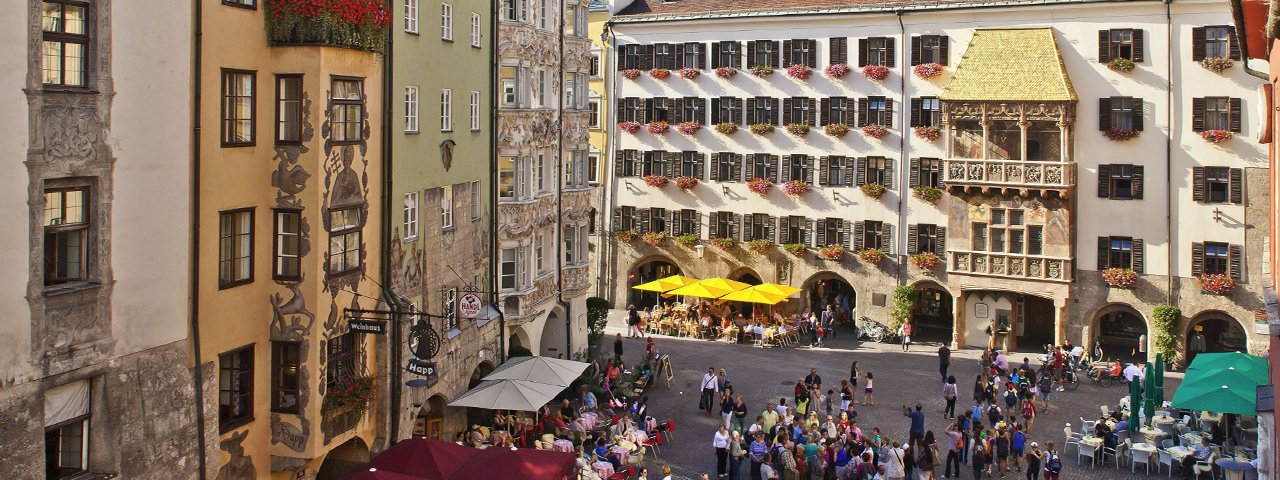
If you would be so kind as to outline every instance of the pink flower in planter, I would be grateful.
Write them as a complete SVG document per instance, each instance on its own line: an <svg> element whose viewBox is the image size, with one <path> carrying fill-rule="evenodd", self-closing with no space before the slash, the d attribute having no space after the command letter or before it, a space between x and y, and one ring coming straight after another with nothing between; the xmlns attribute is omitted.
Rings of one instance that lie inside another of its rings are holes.
<svg viewBox="0 0 1280 480"><path fill-rule="evenodd" d="M634 80L639 77L642 73L642 71L638 69L625 69L620 71L620 75L629 80Z"/></svg>
<svg viewBox="0 0 1280 480"><path fill-rule="evenodd" d="M750 73L754 76L761 78L765 78L773 73L774 68L770 66L755 65L750 68Z"/></svg>
<svg viewBox="0 0 1280 480"><path fill-rule="evenodd" d="M756 177L749 181L747 185L750 191L759 195L764 196L770 192L774 186L772 182L763 178Z"/></svg>
<svg viewBox="0 0 1280 480"><path fill-rule="evenodd" d="M722 78L727 79L731 78L737 74L738 70L732 67L717 67L715 71L716 76Z"/></svg>
<svg viewBox="0 0 1280 480"><path fill-rule="evenodd" d="M785 68L790 77L802 80L807 80L812 72L808 66L800 64L794 64Z"/></svg>
<svg viewBox="0 0 1280 480"><path fill-rule="evenodd" d="M693 79L697 78L701 74L700 70L694 68L688 67L684 67L678 70L680 76L685 79Z"/></svg>
<svg viewBox="0 0 1280 480"><path fill-rule="evenodd" d="M1123 141L1138 137L1141 132L1137 130L1126 128L1110 128L1103 133L1109 139L1113 141Z"/></svg>
<svg viewBox="0 0 1280 480"><path fill-rule="evenodd" d="M1236 286L1235 282L1230 276L1223 274L1206 274L1198 277L1199 284L1203 292L1215 295L1228 295Z"/></svg>
<svg viewBox="0 0 1280 480"><path fill-rule="evenodd" d="M851 70L848 64L844 63L834 63L824 69L826 75L831 78L842 78L850 72Z"/></svg>
<svg viewBox="0 0 1280 480"><path fill-rule="evenodd" d="M647 125L647 129L650 134L659 135L666 133L669 130L670 126L667 122L663 121L655 121L651 122Z"/></svg>
<svg viewBox="0 0 1280 480"><path fill-rule="evenodd" d="M810 125L801 123L802 124L789 124L785 127L789 133L795 136L802 136L807 135L810 129Z"/></svg>
<svg viewBox="0 0 1280 480"><path fill-rule="evenodd" d="M665 176L654 174L644 175L643 179L646 184L651 187L658 188L663 188L669 183L669 179Z"/></svg>
<svg viewBox="0 0 1280 480"><path fill-rule="evenodd" d="M1201 132L1202 138L1212 143L1217 144L1224 142L1233 138L1233 134L1229 131L1223 130L1206 130Z"/></svg>
<svg viewBox="0 0 1280 480"><path fill-rule="evenodd" d="M618 124L619 128L624 131L631 134L635 134L641 128L641 124L639 122L631 121L625 121Z"/></svg>
<svg viewBox="0 0 1280 480"><path fill-rule="evenodd" d="M784 193L790 196L797 197L803 195L812 191L813 187L807 182L799 180L793 180L782 183L781 189Z"/></svg>
<svg viewBox="0 0 1280 480"><path fill-rule="evenodd" d="M679 189L683 191L688 191L696 187L699 183L697 178L688 176L681 176L674 179L675 186Z"/></svg>
<svg viewBox="0 0 1280 480"><path fill-rule="evenodd" d="M847 125L840 123L831 123L824 126L824 131L827 135L838 138L845 136L849 132L849 128Z"/></svg>
<svg viewBox="0 0 1280 480"><path fill-rule="evenodd" d="M937 63L923 63L925 64L920 64L913 67L913 71L916 76L923 79L929 79L941 75L944 69L943 66Z"/></svg>
<svg viewBox="0 0 1280 480"><path fill-rule="evenodd" d="M1202 67L1207 69L1216 73L1220 73L1233 66L1233 62L1230 58L1220 57L1207 57L1200 61Z"/></svg>
<svg viewBox="0 0 1280 480"><path fill-rule="evenodd" d="M886 128L878 124L868 124L862 127L862 132L866 135L877 139L885 137L890 131Z"/></svg>
<svg viewBox="0 0 1280 480"><path fill-rule="evenodd" d="M661 68L657 68L649 71L649 75L653 78L660 80L664 80L670 76L670 70Z"/></svg>
<svg viewBox="0 0 1280 480"><path fill-rule="evenodd" d="M867 65L862 68L862 73L864 77L874 81L881 81L887 78L891 70L887 66L881 65Z"/></svg>
<svg viewBox="0 0 1280 480"><path fill-rule="evenodd" d="M687 135L694 135L701 129L702 125L698 123L693 121L683 122L677 125L676 128L680 133Z"/></svg>
<svg viewBox="0 0 1280 480"><path fill-rule="evenodd" d="M933 126L921 126L913 128L913 133L919 138L925 139L929 141L935 141L939 139L941 135L941 131L939 127Z"/></svg>

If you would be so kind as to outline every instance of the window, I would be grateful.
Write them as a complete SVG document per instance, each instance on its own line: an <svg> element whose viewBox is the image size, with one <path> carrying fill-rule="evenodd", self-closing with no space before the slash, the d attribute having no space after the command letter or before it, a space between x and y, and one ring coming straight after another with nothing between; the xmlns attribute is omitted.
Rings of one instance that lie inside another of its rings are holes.
<svg viewBox="0 0 1280 480"><path fill-rule="evenodd" d="M532 176L535 189L533 193L542 193L548 190L545 182L547 177L546 172L545 154L539 153L536 158L536 163L533 169Z"/></svg>
<svg viewBox="0 0 1280 480"><path fill-rule="evenodd" d="M1205 201L1212 203L1225 203L1229 201L1230 183L1231 185L1230 173L1230 169L1226 167L1205 167Z"/></svg>
<svg viewBox="0 0 1280 480"><path fill-rule="evenodd" d="M1123 97L1100 98L1100 108L1102 125L1100 125L1102 130L1118 129L1137 130L1142 130L1142 102L1141 98Z"/></svg>
<svg viewBox="0 0 1280 480"><path fill-rule="evenodd" d="M575 106L574 102L575 96L575 90L577 86L575 81L574 74L570 73L566 73L564 82L565 86L564 105L566 109L573 109Z"/></svg>
<svg viewBox="0 0 1280 480"><path fill-rule="evenodd" d="M986 223L980 222L974 222L972 225L972 232L971 249L977 251L987 251L987 239L988 227Z"/></svg>
<svg viewBox="0 0 1280 480"><path fill-rule="evenodd" d="M697 152L687 151L681 153L681 163L679 167L679 175L689 177L699 177L698 173L699 161Z"/></svg>
<svg viewBox="0 0 1280 480"><path fill-rule="evenodd" d="M219 426L222 433L252 420L253 411L254 357L253 344L219 355Z"/></svg>
<svg viewBox="0 0 1280 480"><path fill-rule="evenodd" d="M937 225L927 224L921 224L916 226L915 231L915 253L933 253L940 256L944 253L938 248L942 243L939 237L940 229Z"/></svg>
<svg viewBox="0 0 1280 480"><path fill-rule="evenodd" d="M512 290L516 288L517 270L517 250L514 248L502 248L501 255L500 288L504 290Z"/></svg>
<svg viewBox="0 0 1280 480"><path fill-rule="evenodd" d="M68 0L46 0L42 2L41 20L42 30L41 71L43 84L49 86L84 87L87 83L87 59L89 55L89 12L87 3Z"/></svg>
<svg viewBox="0 0 1280 480"><path fill-rule="evenodd" d="M590 62L589 71L590 76L594 78L600 78L601 68L601 53L597 50L593 48L592 54Z"/></svg>
<svg viewBox="0 0 1280 480"><path fill-rule="evenodd" d="M653 44L653 60L654 68L659 68L674 69L675 65L675 56L672 44L663 43Z"/></svg>
<svg viewBox="0 0 1280 480"><path fill-rule="evenodd" d="M452 131L452 93L451 89L442 89L440 100L440 110L441 131Z"/></svg>
<svg viewBox="0 0 1280 480"><path fill-rule="evenodd" d="M327 345L326 378L327 391L331 392L344 381L351 379L356 375L355 366L356 350L357 346L356 337L359 333L349 332L329 339Z"/></svg>
<svg viewBox="0 0 1280 480"><path fill-rule="evenodd" d="M841 186L846 185L848 180L846 173L849 163L848 158L843 156L831 156L827 158L827 163L825 167L827 172L827 185L832 185Z"/></svg>
<svg viewBox="0 0 1280 480"><path fill-rule="evenodd" d="M718 68L720 67L741 68L741 43L734 41L724 41L713 44L713 56L715 63L713 67Z"/></svg>
<svg viewBox="0 0 1280 480"><path fill-rule="evenodd" d="M772 156L767 154L756 154L750 157L749 173L751 174L751 179L758 178L774 181Z"/></svg>
<svg viewBox="0 0 1280 480"><path fill-rule="evenodd" d="M563 232L563 238L564 260L565 265L571 265L575 264L576 254L577 232L579 228L575 225L566 225Z"/></svg>
<svg viewBox="0 0 1280 480"><path fill-rule="evenodd" d="M253 274L253 208L220 212L219 233L219 288L225 288L252 282Z"/></svg>
<svg viewBox="0 0 1280 480"><path fill-rule="evenodd" d="M403 227L404 231L403 236L404 241L408 242L418 238L418 192L404 193L403 220Z"/></svg>
<svg viewBox="0 0 1280 480"><path fill-rule="evenodd" d="M91 404L89 379L49 388L45 393L46 404L44 440L45 458L45 479L64 479L81 477L88 469L89 447L88 432L91 416L89 408ZM50 399L55 399L56 405L50 405Z"/></svg>
<svg viewBox="0 0 1280 480"><path fill-rule="evenodd" d="M441 8L441 39L448 41L453 41L453 14L452 5L446 3L442 3Z"/></svg>
<svg viewBox="0 0 1280 480"><path fill-rule="evenodd" d="M913 160L916 164L916 169L912 176L912 187L921 186L936 188L940 188L941 182L941 172L942 164L941 160L934 158L921 158Z"/></svg>
<svg viewBox="0 0 1280 480"><path fill-rule="evenodd" d="M638 230L635 207L627 206L623 206L614 211L617 217L614 221L614 228L618 231L634 231Z"/></svg>
<svg viewBox="0 0 1280 480"><path fill-rule="evenodd" d="M1202 258L1203 266L1202 275L1224 275L1230 273L1230 259L1229 246L1225 243L1207 242L1203 244L1203 254Z"/></svg>
<svg viewBox="0 0 1280 480"><path fill-rule="evenodd" d="M405 0L404 7L404 28L405 32L416 34L418 33L418 0Z"/></svg>
<svg viewBox="0 0 1280 480"><path fill-rule="evenodd" d="M458 288L451 288L443 292L443 305L442 311L444 315L446 324L445 327L446 330L459 329L459 315L457 307Z"/></svg>
<svg viewBox="0 0 1280 480"><path fill-rule="evenodd" d="M508 156L500 156L498 159L498 196L501 198L516 198L516 178L517 173L516 168L518 161L516 157Z"/></svg>
<svg viewBox="0 0 1280 480"><path fill-rule="evenodd" d="M778 47L777 42L771 41L755 41L750 43L754 47L754 51L750 52L750 67L760 66L777 67L777 51Z"/></svg>
<svg viewBox="0 0 1280 480"><path fill-rule="evenodd" d="M588 184L597 184L599 181L599 163L600 157L599 153L592 152L588 154L587 166Z"/></svg>
<svg viewBox="0 0 1280 480"><path fill-rule="evenodd" d="M589 101L589 106L590 114L588 118L588 127L591 129L600 129L601 121L600 117L601 115L599 100L593 99Z"/></svg>
<svg viewBox="0 0 1280 480"><path fill-rule="evenodd" d="M44 286L51 286L90 279L88 273L90 234L89 194L87 187L68 189L49 189L44 192Z"/></svg>
<svg viewBox="0 0 1280 480"><path fill-rule="evenodd" d="M711 124L732 123L736 124L740 122L740 108L739 99L731 97L720 97L712 100L712 110L713 118Z"/></svg>
<svg viewBox="0 0 1280 480"><path fill-rule="evenodd" d="M995 252L1004 252L1006 248L1006 230L997 228L993 228L988 231L990 244L989 250Z"/></svg>
<svg viewBox="0 0 1280 480"><path fill-rule="evenodd" d="M415 86L405 86L405 131L408 133L414 133L418 132L418 119L419 89Z"/></svg>
<svg viewBox="0 0 1280 480"><path fill-rule="evenodd" d="M823 109L823 125L834 124L840 124L849 125L851 121L848 109L848 99L844 97L831 97L822 102L826 105Z"/></svg>
<svg viewBox="0 0 1280 480"><path fill-rule="evenodd" d="M733 221L735 215L731 212L725 212L712 212L709 225L711 231L709 238L734 238L737 228Z"/></svg>
<svg viewBox="0 0 1280 480"><path fill-rule="evenodd" d="M256 8L256 0L223 0L223 4L226 5L242 7L247 8Z"/></svg>
<svg viewBox="0 0 1280 480"><path fill-rule="evenodd" d="M882 241L884 237L883 232L884 226L883 222L877 221L863 221L862 243L861 248L864 249L883 250L885 246Z"/></svg>
<svg viewBox="0 0 1280 480"><path fill-rule="evenodd" d="M1141 185L1143 166L1121 164L1099 165L1100 182L1099 187L1099 196L1116 199L1127 199L1142 198Z"/></svg>
<svg viewBox="0 0 1280 480"><path fill-rule="evenodd" d="M802 39L798 40L790 40L786 54L787 59L783 63L787 66L795 64L805 65L811 68L816 67L816 41L809 39Z"/></svg>
<svg viewBox="0 0 1280 480"><path fill-rule="evenodd" d="M302 75L277 75L277 114L276 143L281 144L295 144L301 142L302 120Z"/></svg>
<svg viewBox="0 0 1280 480"><path fill-rule="evenodd" d="M948 65L947 45L948 39L946 36L934 35L923 35L913 39L912 65L917 65L931 63L943 65Z"/></svg>
<svg viewBox="0 0 1280 480"><path fill-rule="evenodd" d="M1204 57L1233 58L1230 46L1233 29L1229 27L1221 26L1215 26L1211 27L1204 27Z"/></svg>
<svg viewBox="0 0 1280 480"><path fill-rule="evenodd" d="M364 100L362 86L362 80L345 78L334 78L332 82L331 107L331 140L336 143L343 144L357 143L363 140L363 128Z"/></svg>
<svg viewBox="0 0 1280 480"><path fill-rule="evenodd" d="M1140 54L1141 48L1142 34L1141 30L1125 29L1113 29L1106 32L1106 36L1107 40L1106 44L1107 54L1103 61L1107 62L1118 59L1126 59L1141 63L1142 59Z"/></svg>
<svg viewBox="0 0 1280 480"><path fill-rule="evenodd" d="M624 150L620 152L622 158L621 165L615 166L615 168L620 167L619 171L615 172L615 176L622 176L627 177L636 176L640 176L644 167L643 163L640 159L640 153L635 150Z"/></svg>
<svg viewBox="0 0 1280 480"><path fill-rule="evenodd" d="M362 246L361 229L363 224L361 212L356 206L342 209L329 209L329 235L330 239L328 263L328 274L333 275L345 273L360 268L362 260Z"/></svg>
<svg viewBox="0 0 1280 480"><path fill-rule="evenodd" d="M877 184L887 186L889 178L887 172L888 160L884 157L867 157L866 162L865 177L864 184Z"/></svg>
<svg viewBox="0 0 1280 480"><path fill-rule="evenodd" d="M808 181L811 175L809 168L809 159L807 155L801 154L788 155L788 178L785 180L798 181Z"/></svg>
<svg viewBox="0 0 1280 480"><path fill-rule="evenodd" d="M683 55L680 59L680 66L683 68L703 69L702 58L705 53L705 45L701 43L690 42L683 45L682 53Z"/></svg>
<svg viewBox="0 0 1280 480"><path fill-rule="evenodd" d="M764 123L771 124L775 123L773 107L775 99L767 97L756 97L754 100L754 108L752 112L752 117L747 123L756 124Z"/></svg>
<svg viewBox="0 0 1280 480"><path fill-rule="evenodd" d="M697 211L690 209L684 209L679 212L680 216L679 234L684 235L695 235L699 234L699 214Z"/></svg>
<svg viewBox="0 0 1280 480"><path fill-rule="evenodd" d="M441 188L442 192L441 199L441 225L443 230L451 229L454 225L453 185L447 185Z"/></svg>
<svg viewBox="0 0 1280 480"><path fill-rule="evenodd" d="M941 102L939 98L935 97L920 97L912 100L912 127L941 127Z"/></svg>
<svg viewBox="0 0 1280 480"><path fill-rule="evenodd" d="M860 40L861 56L859 66L876 65L893 66L893 40L887 37L872 37Z"/></svg>
<svg viewBox="0 0 1280 480"><path fill-rule="evenodd" d="M509 21L516 21L519 17L517 13L517 0L502 0L501 13L502 11L502 19Z"/></svg>
<svg viewBox="0 0 1280 480"><path fill-rule="evenodd" d="M1134 243L1132 238L1126 237L1105 237L1107 248L1105 252L1107 263L1098 267L1132 269L1133 263Z"/></svg>
<svg viewBox="0 0 1280 480"><path fill-rule="evenodd" d="M478 181L474 181L470 183L470 190L471 200L470 209L471 219L473 222L478 220L481 216L482 204L480 182Z"/></svg>
<svg viewBox="0 0 1280 480"><path fill-rule="evenodd" d="M650 99L652 107L648 113L648 122L661 121L670 122L672 118L670 110L670 99L662 97Z"/></svg>
<svg viewBox="0 0 1280 480"><path fill-rule="evenodd" d="M1027 251L1028 255L1043 255L1043 227L1039 226L1027 226L1027 236L1028 240Z"/></svg>
<svg viewBox="0 0 1280 480"><path fill-rule="evenodd" d="M845 240L843 230L844 220L837 218L826 218L818 220L819 226L818 232L819 238L816 246L823 247L829 245L843 245Z"/></svg>
<svg viewBox="0 0 1280 480"><path fill-rule="evenodd" d="M666 209L660 208L650 208L649 211L650 216L649 223L649 232L668 232L667 218L667 213Z"/></svg>
<svg viewBox="0 0 1280 480"><path fill-rule="evenodd" d="M642 175L667 175L667 167L666 152L658 151L652 151L648 152L644 152L643 168Z"/></svg>
<svg viewBox="0 0 1280 480"><path fill-rule="evenodd" d="M301 278L300 267L301 245L301 212L297 210L274 210L274 253L273 278L279 280L297 280Z"/></svg>
<svg viewBox="0 0 1280 480"><path fill-rule="evenodd" d="M805 240L807 227L807 219L800 216L790 216L785 217L786 223L786 229L783 233L784 237L781 243L788 244L806 244Z"/></svg>
<svg viewBox="0 0 1280 480"><path fill-rule="evenodd" d="M1204 130L1230 130L1230 125L1231 112L1228 98L1222 97L1211 97L1204 99Z"/></svg>
<svg viewBox="0 0 1280 480"><path fill-rule="evenodd" d="M300 343L290 341L272 341L271 383L272 381L271 406L272 412L286 413L299 414L299 381L300 359Z"/></svg>
<svg viewBox="0 0 1280 480"><path fill-rule="evenodd" d="M481 28L481 17L479 13L471 12L471 41L470 43L472 47L481 47L481 41L482 37Z"/></svg>
<svg viewBox="0 0 1280 480"><path fill-rule="evenodd" d="M539 26L543 29L549 29L554 25L555 17L554 11L559 3L554 0L541 0L541 13L539 17Z"/></svg>
<svg viewBox="0 0 1280 480"><path fill-rule="evenodd" d="M639 68L641 61L641 51L644 47L640 45L619 45L619 62L618 66L619 70L626 69L632 69Z"/></svg>
<svg viewBox="0 0 1280 480"><path fill-rule="evenodd" d="M701 124L705 124L706 120L706 105L703 99L695 97L685 97L679 101L680 111L680 120L684 122L692 121Z"/></svg>
<svg viewBox="0 0 1280 480"><path fill-rule="evenodd" d="M223 94L222 111L222 146L249 146L254 144L255 106L255 89L256 73L251 71L233 70L223 69L222 74L222 90Z"/></svg>
<svg viewBox="0 0 1280 480"><path fill-rule="evenodd" d="M812 126L816 123L812 120L815 118L813 110L812 99L804 97L797 97L787 99L785 117L783 121L784 124L806 124Z"/></svg>
<svg viewBox="0 0 1280 480"><path fill-rule="evenodd" d="M860 110L859 127L871 124L876 124L887 127L891 127L892 122L891 101L882 96L874 96L859 100Z"/></svg>
<svg viewBox="0 0 1280 480"><path fill-rule="evenodd" d="M517 105L519 99L518 78L518 74L519 70L513 66L502 66L499 71L500 75L502 102L503 106L513 107Z"/></svg>
<svg viewBox="0 0 1280 480"><path fill-rule="evenodd" d="M770 237L772 230L771 226L774 219L766 214L750 214L750 226L749 230L750 238L744 239L745 241L758 240L772 240Z"/></svg>
<svg viewBox="0 0 1280 480"><path fill-rule="evenodd" d="M548 82L547 72L541 69L536 71L537 82L536 83L536 94L537 102L536 107L547 107L548 105L546 97Z"/></svg>
<svg viewBox="0 0 1280 480"><path fill-rule="evenodd" d="M480 91L470 91L470 126L472 131L479 131L481 127L480 96Z"/></svg>
<svg viewBox="0 0 1280 480"><path fill-rule="evenodd" d="M716 154L716 169L717 177L713 180L722 181L733 181L735 178L735 172L739 172L736 159L736 154L728 152L721 152Z"/></svg>

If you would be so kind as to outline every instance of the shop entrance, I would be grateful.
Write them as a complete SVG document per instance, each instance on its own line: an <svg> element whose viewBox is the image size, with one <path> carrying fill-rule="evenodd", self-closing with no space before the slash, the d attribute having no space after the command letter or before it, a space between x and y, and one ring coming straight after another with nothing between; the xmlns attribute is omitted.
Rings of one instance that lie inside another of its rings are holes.
<svg viewBox="0 0 1280 480"><path fill-rule="evenodd" d="M370 450L362 439L355 437L336 447L328 453L318 469L316 480L340 480L347 475L364 467L370 460Z"/></svg>
<svg viewBox="0 0 1280 480"><path fill-rule="evenodd" d="M916 288L917 297L912 314L913 332L913 340L925 341L952 342L954 326L952 303L953 299L949 292L940 288L935 284L925 283Z"/></svg>
<svg viewBox="0 0 1280 480"><path fill-rule="evenodd" d="M466 408L467 425L490 425L495 412L493 410L473 408ZM468 385L468 391L482 383L484 377L491 373L494 368L489 362L482 362L476 367L471 376Z"/></svg>
<svg viewBox="0 0 1280 480"><path fill-rule="evenodd" d="M1113 359L1128 363L1143 362L1147 360L1147 347L1149 343L1145 321L1135 310L1127 306L1117 306L1113 310L1107 311L1098 318L1097 333L1094 340L1102 352L1102 358L1109 360Z"/></svg>
<svg viewBox="0 0 1280 480"><path fill-rule="evenodd" d="M1055 342L1056 315L1053 300L1040 297L1025 295L1020 295L1015 299L1014 310L1015 323L1013 331L1016 341L1015 347L1018 351L1029 352L1043 352L1043 345L1051 345Z"/></svg>
<svg viewBox="0 0 1280 480"><path fill-rule="evenodd" d="M847 325L851 325L851 321L856 313L857 303L856 293L852 286L842 278L832 273L816 275L804 283L802 295L805 300L805 308L816 313L825 310L827 304L831 304L836 314L837 322Z"/></svg>
<svg viewBox="0 0 1280 480"><path fill-rule="evenodd" d="M660 293L656 292L635 290L630 287L674 275L681 275L681 270L676 265L664 259L657 259L640 264L634 270L628 286L630 293L630 304L641 310L658 304L660 300Z"/></svg>
<svg viewBox="0 0 1280 480"><path fill-rule="evenodd" d="M1189 324L1185 345L1188 365L1193 360L1195 355L1199 353L1239 352L1247 353L1247 336L1243 327L1234 319L1224 314L1217 312L1200 315Z"/></svg>

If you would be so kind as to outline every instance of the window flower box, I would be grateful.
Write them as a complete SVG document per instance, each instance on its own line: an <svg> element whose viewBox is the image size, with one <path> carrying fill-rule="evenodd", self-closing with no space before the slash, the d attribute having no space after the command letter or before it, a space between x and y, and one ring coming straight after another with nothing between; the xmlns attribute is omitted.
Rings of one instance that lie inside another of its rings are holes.
<svg viewBox="0 0 1280 480"><path fill-rule="evenodd" d="M670 129L670 125L665 121L655 121L647 124L647 130L650 134L659 135L664 134Z"/></svg>
<svg viewBox="0 0 1280 480"><path fill-rule="evenodd" d="M867 183L860 186L860 189L863 194L871 198L878 199L884 195L887 190L884 185L877 183Z"/></svg>
<svg viewBox="0 0 1280 480"><path fill-rule="evenodd" d="M676 128L678 132L687 135L694 135L701 129L702 125L697 122L691 121L687 122L684 122L677 124Z"/></svg>
<svg viewBox="0 0 1280 480"><path fill-rule="evenodd" d="M913 73L918 77L922 79L928 79L936 77L942 74L944 70L943 66L937 63L923 63L913 67Z"/></svg>
<svg viewBox="0 0 1280 480"><path fill-rule="evenodd" d="M941 135L941 129L936 126L919 126L912 129L916 137L930 141L937 141Z"/></svg>
<svg viewBox="0 0 1280 480"><path fill-rule="evenodd" d="M265 9L266 15L266 34L271 45L320 45L378 52L383 52L385 45L385 29L392 23L392 12L379 0L329 0L325 2L317 2L301 0L271 0Z"/></svg>
<svg viewBox="0 0 1280 480"><path fill-rule="evenodd" d="M795 136L804 136L809 133L810 127L808 124L789 124L785 127L789 133Z"/></svg>
<svg viewBox="0 0 1280 480"><path fill-rule="evenodd" d="M761 123L759 124L753 124L749 126L750 130L753 134L760 135L766 135L772 133L775 129L774 125L765 123Z"/></svg>
<svg viewBox="0 0 1280 480"><path fill-rule="evenodd" d="M801 256L805 253L806 249L806 245L799 243L790 243L786 244L782 244L782 248L789 253L795 256Z"/></svg>
<svg viewBox="0 0 1280 480"><path fill-rule="evenodd" d="M1234 62L1230 58L1218 57L1205 57L1200 63L1202 67L1216 73L1220 73L1232 67Z"/></svg>
<svg viewBox="0 0 1280 480"><path fill-rule="evenodd" d="M782 192L789 196L796 197L803 195L812 191L813 187L807 182L800 180L793 180L782 183L780 188Z"/></svg>
<svg viewBox="0 0 1280 480"><path fill-rule="evenodd" d="M352 376L338 381L336 385L328 389L324 397L323 406L325 410L331 410L349 408L361 409L366 407L373 396L375 389L375 383L374 378L367 376Z"/></svg>
<svg viewBox="0 0 1280 480"><path fill-rule="evenodd" d="M842 78L848 74L851 70L848 64L844 63L836 63L828 66L824 71L827 76L831 78Z"/></svg>
<svg viewBox="0 0 1280 480"><path fill-rule="evenodd" d="M1141 132L1137 130L1126 128L1111 128L1103 132L1108 139L1115 141L1125 141L1139 136Z"/></svg>
<svg viewBox="0 0 1280 480"><path fill-rule="evenodd" d="M940 262L939 256L931 252L926 252L924 253L915 254L910 257L910 263L915 267L919 269L928 271L934 269Z"/></svg>
<svg viewBox="0 0 1280 480"><path fill-rule="evenodd" d="M738 72L738 70L732 67L717 67L715 71L716 76L725 79L729 79L735 76Z"/></svg>
<svg viewBox="0 0 1280 480"><path fill-rule="evenodd" d="M708 239L708 241L711 245L722 250L728 250L732 248L735 244L734 240L730 238L720 237Z"/></svg>
<svg viewBox="0 0 1280 480"><path fill-rule="evenodd" d="M808 66L799 64L794 64L786 68L788 76L800 80L806 80L812 75L812 71Z"/></svg>
<svg viewBox="0 0 1280 480"><path fill-rule="evenodd" d="M689 234L683 234L675 237L676 242L684 246L688 247L692 247L698 244L699 239L697 235Z"/></svg>
<svg viewBox="0 0 1280 480"><path fill-rule="evenodd" d="M641 235L641 240L648 245L656 247L660 245L667 237L666 233L660 232L649 232Z"/></svg>
<svg viewBox="0 0 1280 480"><path fill-rule="evenodd" d="M664 80L668 78L671 74L670 70L663 68L650 69L649 73L650 77L659 80Z"/></svg>
<svg viewBox="0 0 1280 480"><path fill-rule="evenodd" d="M759 78L764 78L770 75L774 72L774 68L769 66L755 65L749 69L751 74Z"/></svg>
<svg viewBox="0 0 1280 480"><path fill-rule="evenodd" d="M913 188L913 196L932 204L936 204L940 200L942 193L941 189L924 185L920 185Z"/></svg>
<svg viewBox="0 0 1280 480"><path fill-rule="evenodd" d="M699 69L688 67L683 67L678 70L679 76L685 79L690 79L688 80L696 79L701 73Z"/></svg>
<svg viewBox="0 0 1280 480"><path fill-rule="evenodd" d="M1223 130L1206 130L1201 132L1202 138L1207 141L1216 144L1222 143L1233 138L1233 134L1229 131Z"/></svg>
<svg viewBox="0 0 1280 480"><path fill-rule="evenodd" d="M630 121L625 121L618 124L619 128L627 133L634 134L640 130L641 126L640 122Z"/></svg>
<svg viewBox="0 0 1280 480"><path fill-rule="evenodd" d="M750 241L746 244L748 251L756 255L764 255L773 244L767 240L759 239Z"/></svg>
<svg viewBox="0 0 1280 480"><path fill-rule="evenodd" d="M888 129L881 125L872 123L874 124L868 124L862 127L862 132L866 135L878 139L882 138L888 135L889 131Z"/></svg>
<svg viewBox="0 0 1280 480"><path fill-rule="evenodd" d="M856 254L861 261L871 264L877 264L885 258L885 254L882 250L876 249L864 249L857 252Z"/></svg>
<svg viewBox="0 0 1280 480"><path fill-rule="evenodd" d="M720 133L726 135L732 135L738 131L738 125L734 123L729 123L721 123L716 125L715 130Z"/></svg>
<svg viewBox="0 0 1280 480"><path fill-rule="evenodd" d="M1119 72L1129 72L1135 69L1136 65L1131 59L1123 58L1116 58L1109 61L1107 65L1109 69Z"/></svg>
<svg viewBox="0 0 1280 480"><path fill-rule="evenodd" d="M849 128L846 124L838 123L832 123L824 126L824 132L829 136L840 138L844 137L849 132Z"/></svg>
<svg viewBox="0 0 1280 480"><path fill-rule="evenodd" d="M1113 288L1128 289L1133 287L1136 283L1138 276L1133 270L1129 269L1113 268L1102 270L1102 275L1106 284Z"/></svg>
<svg viewBox="0 0 1280 480"><path fill-rule="evenodd" d="M620 230L614 232L613 236L617 240L624 243L629 243L635 240L638 234L633 230Z"/></svg>
<svg viewBox="0 0 1280 480"><path fill-rule="evenodd" d="M847 252L843 245L837 244L831 244L819 248L818 253L819 257L828 260L842 260Z"/></svg>
<svg viewBox="0 0 1280 480"><path fill-rule="evenodd" d="M699 183L697 178L689 176L679 176L674 178L674 183L677 188L683 191L688 191L696 187Z"/></svg>
<svg viewBox="0 0 1280 480"><path fill-rule="evenodd" d="M766 179L757 177L751 180L747 183L748 189L752 192L765 197L774 187L774 183Z"/></svg>
<svg viewBox="0 0 1280 480"><path fill-rule="evenodd" d="M1230 294L1236 285L1234 280L1229 276L1225 274L1206 274L1198 277L1197 279L1203 293L1224 296Z"/></svg>
<svg viewBox="0 0 1280 480"><path fill-rule="evenodd" d="M651 187L658 188L663 188L669 183L669 179L665 176L654 174L644 175L643 179L646 184Z"/></svg>
<svg viewBox="0 0 1280 480"><path fill-rule="evenodd" d="M640 77L643 72L638 69L624 69L619 72L621 76L629 80L635 80Z"/></svg>
<svg viewBox="0 0 1280 480"><path fill-rule="evenodd" d="M862 75L866 78L875 81L883 81L888 77L890 70L887 66L881 65L867 65L862 68Z"/></svg>

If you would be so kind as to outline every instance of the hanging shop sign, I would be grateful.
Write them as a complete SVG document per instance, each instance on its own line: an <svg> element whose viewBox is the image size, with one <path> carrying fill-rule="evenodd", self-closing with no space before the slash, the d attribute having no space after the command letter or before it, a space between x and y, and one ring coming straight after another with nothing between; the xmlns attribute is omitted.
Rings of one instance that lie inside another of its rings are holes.
<svg viewBox="0 0 1280 480"><path fill-rule="evenodd" d="M416 359L425 360L433 358L438 352L440 344L440 336L425 321L419 320L410 329L408 340L410 351Z"/></svg>
<svg viewBox="0 0 1280 480"><path fill-rule="evenodd" d="M350 331L355 332L368 334L385 335L387 331L386 321L357 319L353 318L348 321Z"/></svg>
<svg viewBox="0 0 1280 480"><path fill-rule="evenodd" d="M438 380L438 372L437 365L433 362L427 362L416 359L410 359L406 365L405 370L410 373L424 377L428 384L426 386L434 385Z"/></svg>
<svg viewBox="0 0 1280 480"><path fill-rule="evenodd" d="M467 318L475 318L479 316L484 306L479 295L472 293L466 293L459 298L458 303L458 309L462 317Z"/></svg>

